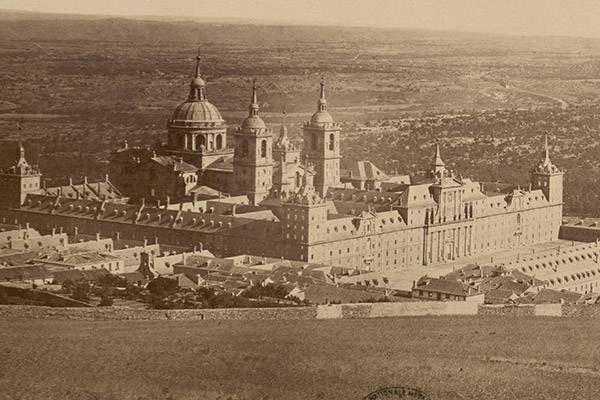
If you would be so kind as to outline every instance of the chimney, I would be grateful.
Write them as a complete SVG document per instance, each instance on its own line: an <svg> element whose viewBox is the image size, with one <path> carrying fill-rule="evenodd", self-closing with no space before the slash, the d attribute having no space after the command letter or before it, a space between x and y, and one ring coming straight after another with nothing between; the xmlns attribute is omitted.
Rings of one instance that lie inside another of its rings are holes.
<svg viewBox="0 0 600 400"><path fill-rule="evenodd" d="M63 229L62 225L59 229L59 233L62 234L63 234Z"/></svg>
<svg viewBox="0 0 600 400"><path fill-rule="evenodd" d="M96 241L100 241L100 233L97 232L96 235Z"/></svg>
<svg viewBox="0 0 600 400"><path fill-rule="evenodd" d="M84 176L84 184L87 185L88 183L88 181L87 176Z"/></svg>
<svg viewBox="0 0 600 400"><path fill-rule="evenodd" d="M69 186L72 186L73 184L72 177L69 177Z"/></svg>
<svg viewBox="0 0 600 400"><path fill-rule="evenodd" d="M154 237L154 244L158 244L158 237Z"/></svg>
<svg viewBox="0 0 600 400"><path fill-rule="evenodd" d="M141 199L141 206L144 207L145 207L145 199L143 196Z"/></svg>
<svg viewBox="0 0 600 400"><path fill-rule="evenodd" d="M74 228L74 235L77 235L78 233L78 228L76 225Z"/></svg>
<svg viewBox="0 0 600 400"><path fill-rule="evenodd" d="M161 204L160 199L157 199L157 208L160 208Z"/></svg>
<svg viewBox="0 0 600 400"><path fill-rule="evenodd" d="M197 246L194 246L193 249L192 253L195 254L196 254L197 250Z"/></svg>
<svg viewBox="0 0 600 400"><path fill-rule="evenodd" d="M51 236L54 236L55 234L55 228L52 228Z"/></svg>
<svg viewBox="0 0 600 400"><path fill-rule="evenodd" d="M26 229L29 229L30 227L29 222L27 222L26 225Z"/></svg>
<svg viewBox="0 0 600 400"><path fill-rule="evenodd" d="M197 251L202 252L203 250L203 243L201 242L199 242L198 248L199 250Z"/></svg>
<svg viewBox="0 0 600 400"><path fill-rule="evenodd" d="M116 232L116 236L115 234L116 238L116 240L119 240L120 238L120 232Z"/></svg>
<svg viewBox="0 0 600 400"><path fill-rule="evenodd" d="M170 196L167 195L166 198L165 209L167 209L169 207L170 203Z"/></svg>
<svg viewBox="0 0 600 400"><path fill-rule="evenodd" d="M105 174L105 182L107 182L108 184L109 180L109 175L107 174Z"/></svg>

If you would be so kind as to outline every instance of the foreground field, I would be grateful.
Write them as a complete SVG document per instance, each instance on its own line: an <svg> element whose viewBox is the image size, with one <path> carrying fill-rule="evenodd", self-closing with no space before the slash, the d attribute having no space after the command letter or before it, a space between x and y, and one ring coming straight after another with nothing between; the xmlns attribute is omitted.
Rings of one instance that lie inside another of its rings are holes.
<svg viewBox="0 0 600 400"><path fill-rule="evenodd" d="M600 320L565 318L477 317L426 317L368 320L304 321L237 321L95 322L10 319L1 321L3 328L0 333L0 399L339 399L361 399L375 389L390 386L404 386L423 390L430 399L600 399L600 370L599 366Z"/></svg>

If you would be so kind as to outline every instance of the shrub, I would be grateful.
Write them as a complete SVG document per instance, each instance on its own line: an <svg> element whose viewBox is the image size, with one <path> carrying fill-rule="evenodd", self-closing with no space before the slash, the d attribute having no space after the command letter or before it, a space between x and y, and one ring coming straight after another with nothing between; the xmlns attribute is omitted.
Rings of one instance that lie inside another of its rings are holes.
<svg viewBox="0 0 600 400"><path fill-rule="evenodd" d="M178 284L176 280L163 277L158 277L150 282L147 286L148 291L154 296L164 296L174 292L177 288Z"/></svg>

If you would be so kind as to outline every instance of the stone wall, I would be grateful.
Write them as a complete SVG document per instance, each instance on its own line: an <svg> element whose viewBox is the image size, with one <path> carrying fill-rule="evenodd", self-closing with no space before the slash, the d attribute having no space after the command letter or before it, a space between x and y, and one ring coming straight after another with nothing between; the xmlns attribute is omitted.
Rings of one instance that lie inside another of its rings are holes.
<svg viewBox="0 0 600 400"><path fill-rule="evenodd" d="M481 305L465 302L416 302L414 303L369 303L359 304L325 305L313 307L252 308L232 309L155 310L139 310L114 307L62 308L31 306L0 306L0 319L14 317L43 319L47 318L58 319L89 320L285 320L342 319L438 315L490 315L513 316L583 316L600 318L600 305L574 305L570 304L528 305Z"/></svg>
<svg viewBox="0 0 600 400"><path fill-rule="evenodd" d="M562 315L564 316L587 317L600 318L600 304L595 304L591 305L585 304L561 304Z"/></svg>
<svg viewBox="0 0 600 400"><path fill-rule="evenodd" d="M492 315L515 316L535 316L535 305L480 305L477 314L480 315Z"/></svg>

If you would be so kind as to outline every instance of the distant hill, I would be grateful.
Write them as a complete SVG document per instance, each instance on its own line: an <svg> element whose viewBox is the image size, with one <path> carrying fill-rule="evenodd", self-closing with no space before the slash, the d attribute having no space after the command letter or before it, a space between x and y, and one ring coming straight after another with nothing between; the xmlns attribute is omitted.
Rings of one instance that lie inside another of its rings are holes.
<svg viewBox="0 0 600 400"><path fill-rule="evenodd" d="M310 41L332 41L389 42L409 40L470 39L502 37L494 34L453 32L407 29L376 28L311 24L295 21L260 20L237 18L216 18L145 16L123 16L46 13L0 9L0 40L68 41L73 40L106 41L134 41L147 40L153 42L208 42L237 41L241 43L251 42L255 44L263 42Z"/></svg>

